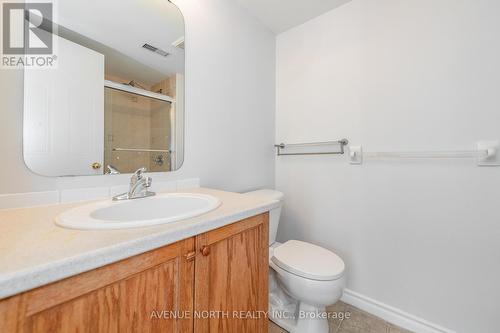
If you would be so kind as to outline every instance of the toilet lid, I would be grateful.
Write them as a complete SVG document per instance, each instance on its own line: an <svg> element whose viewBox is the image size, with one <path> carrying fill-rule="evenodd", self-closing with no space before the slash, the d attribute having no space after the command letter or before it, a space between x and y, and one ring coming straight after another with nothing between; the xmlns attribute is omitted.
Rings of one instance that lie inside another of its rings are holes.
<svg viewBox="0 0 500 333"><path fill-rule="evenodd" d="M281 268L291 273L305 278L324 281L337 279L342 276L345 269L345 265L342 259L334 253L319 246L304 242L295 240L290 240L274 249L273 257L271 258L272 262Z"/></svg>

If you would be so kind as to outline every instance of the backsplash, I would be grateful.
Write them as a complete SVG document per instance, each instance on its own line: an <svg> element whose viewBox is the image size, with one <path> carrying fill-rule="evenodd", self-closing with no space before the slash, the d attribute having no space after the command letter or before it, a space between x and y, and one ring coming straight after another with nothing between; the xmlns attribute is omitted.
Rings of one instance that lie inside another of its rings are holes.
<svg viewBox="0 0 500 333"><path fill-rule="evenodd" d="M26 193L6 194L0 195L0 209L4 209L23 208L37 206L49 205L82 201L96 200L109 198L128 191L128 185L83 188L67 189L51 191L35 192ZM151 190L157 192L166 192L199 187L201 182L198 178L190 178L174 181L164 181L152 182Z"/></svg>

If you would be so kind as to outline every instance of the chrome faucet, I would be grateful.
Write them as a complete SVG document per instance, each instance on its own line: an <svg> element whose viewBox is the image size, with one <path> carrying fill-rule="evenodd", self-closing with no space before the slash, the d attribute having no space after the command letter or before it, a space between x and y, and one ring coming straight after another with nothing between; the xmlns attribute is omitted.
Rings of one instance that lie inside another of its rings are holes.
<svg viewBox="0 0 500 333"><path fill-rule="evenodd" d="M120 174L120 171L112 165L107 165L106 168L107 168L107 172L106 173L110 175L115 175Z"/></svg>
<svg viewBox="0 0 500 333"><path fill-rule="evenodd" d="M149 197L157 194L148 190L152 183L152 177L146 177L143 175L146 170L144 167L137 170L131 177L129 191L126 193L121 194L114 197L113 198L114 201L128 200Z"/></svg>

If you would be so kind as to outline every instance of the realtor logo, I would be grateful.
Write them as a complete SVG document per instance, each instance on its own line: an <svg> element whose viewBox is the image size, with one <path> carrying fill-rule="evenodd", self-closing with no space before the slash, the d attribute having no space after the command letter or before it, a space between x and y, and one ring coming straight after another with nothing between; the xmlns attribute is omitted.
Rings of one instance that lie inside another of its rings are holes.
<svg viewBox="0 0 500 333"><path fill-rule="evenodd" d="M2 56L0 68L5 69L16 69L29 67L42 69L47 68L55 68L55 61L57 58L54 52L54 42L53 3L49 2L35 2L31 3L17 2L4 2L2 5L2 22L1 26L2 30Z"/></svg>
<svg viewBox="0 0 500 333"><path fill-rule="evenodd" d="M26 54L52 54L53 48L53 22L53 3L3 3L2 10L3 32L3 55Z"/></svg>

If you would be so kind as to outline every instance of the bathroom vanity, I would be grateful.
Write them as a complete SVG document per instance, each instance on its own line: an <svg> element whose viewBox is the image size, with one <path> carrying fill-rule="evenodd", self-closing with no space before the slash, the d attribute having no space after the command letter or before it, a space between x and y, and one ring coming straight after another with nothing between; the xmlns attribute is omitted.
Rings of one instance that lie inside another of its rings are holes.
<svg viewBox="0 0 500 333"><path fill-rule="evenodd" d="M0 265L0 332L7 332L219 332L267 332L268 282L268 230L269 212L277 203L239 194L197 188L196 192L214 195L221 199L222 205L216 210L201 216L161 226L111 231L89 231L62 229L54 224L52 216L68 209L72 205L61 205L0 211L0 239L4 247ZM17 233L18 242L8 241Z"/></svg>
<svg viewBox="0 0 500 333"><path fill-rule="evenodd" d="M95 11L84 1L62 2L57 5L57 15L26 15L26 19L57 46L53 51L54 68L43 70L27 66L23 68L23 155L26 166L36 174L50 177L111 175L104 181L115 186L102 188L99 197L106 197L122 186L120 178L112 175L133 173L128 191L102 202L66 204L18 209L0 210L0 332L198 332L267 332L268 282L269 211L278 206L278 201L247 195L198 188L182 193L153 193L151 173L176 171L184 161L184 80L185 66L184 19L179 9L170 1L130 2L107 6ZM138 25L124 24L126 18L147 23ZM55 195L63 202L67 202L63 190ZM80 196L78 188L69 192Z"/></svg>

